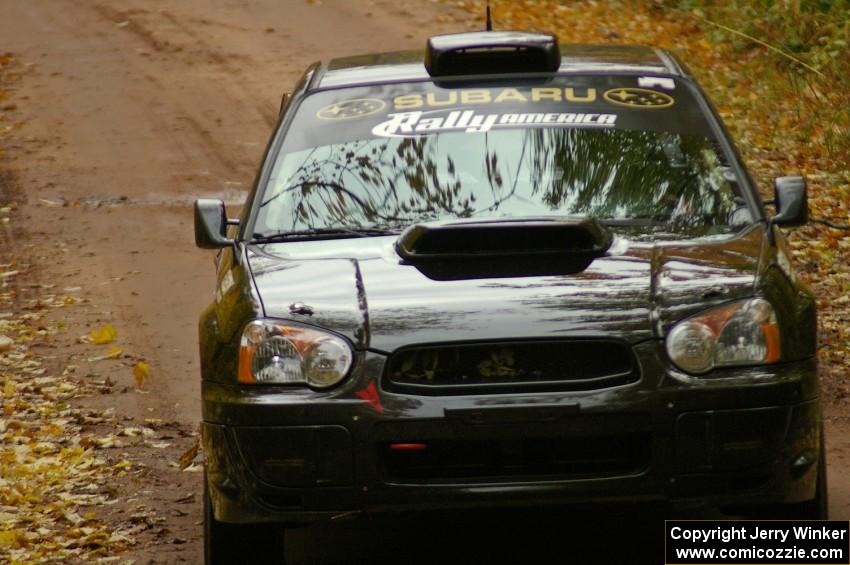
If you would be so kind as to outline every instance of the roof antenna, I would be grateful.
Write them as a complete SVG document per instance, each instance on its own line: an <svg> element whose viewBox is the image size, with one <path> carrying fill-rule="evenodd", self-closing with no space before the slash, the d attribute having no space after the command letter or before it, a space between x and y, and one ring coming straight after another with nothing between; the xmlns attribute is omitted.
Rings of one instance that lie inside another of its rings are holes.
<svg viewBox="0 0 850 565"><path fill-rule="evenodd" d="M486 10L486 31L492 31L493 29L493 25L491 15L491 9L489 0L487 1Z"/></svg>

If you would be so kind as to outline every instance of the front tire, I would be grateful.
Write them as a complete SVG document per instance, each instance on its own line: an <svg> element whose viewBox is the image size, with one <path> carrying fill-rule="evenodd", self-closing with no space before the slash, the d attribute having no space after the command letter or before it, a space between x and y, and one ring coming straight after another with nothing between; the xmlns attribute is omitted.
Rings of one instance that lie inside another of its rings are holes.
<svg viewBox="0 0 850 565"><path fill-rule="evenodd" d="M270 564L284 564L284 528L276 524L232 524L218 521L215 518L210 498L208 484L205 475L204 482L203 509L204 513L204 565L227 565L243 563Z"/></svg>

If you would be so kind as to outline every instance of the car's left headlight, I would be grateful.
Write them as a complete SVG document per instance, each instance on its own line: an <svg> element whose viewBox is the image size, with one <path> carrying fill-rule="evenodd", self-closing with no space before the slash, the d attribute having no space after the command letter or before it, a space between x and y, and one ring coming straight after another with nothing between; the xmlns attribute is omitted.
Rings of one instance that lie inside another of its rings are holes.
<svg viewBox="0 0 850 565"><path fill-rule="evenodd" d="M666 350L672 362L683 371L694 374L704 374L718 367L766 364L777 362L781 357L780 333L774 309L767 300L756 298L729 304L704 312L680 322L673 326L666 339Z"/></svg>
<svg viewBox="0 0 850 565"><path fill-rule="evenodd" d="M353 351L348 342L339 336L323 331L281 321L267 320L257 320L248 324L243 332L240 344L238 376L239 382L249 384L306 384L315 388L327 388L337 384L347 375L353 360Z"/></svg>

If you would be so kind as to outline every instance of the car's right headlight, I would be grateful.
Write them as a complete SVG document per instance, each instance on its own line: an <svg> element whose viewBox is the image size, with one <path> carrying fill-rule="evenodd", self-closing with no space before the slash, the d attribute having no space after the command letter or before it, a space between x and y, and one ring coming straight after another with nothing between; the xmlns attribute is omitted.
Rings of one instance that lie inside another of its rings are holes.
<svg viewBox="0 0 850 565"><path fill-rule="evenodd" d="M676 324L667 335L666 347L669 358L679 368L686 372L694 374L704 374L717 367L769 364L779 361L781 357L780 333L774 309L767 300L756 298L729 304L701 313Z"/></svg>
<svg viewBox="0 0 850 565"><path fill-rule="evenodd" d="M353 362L353 351L348 342L341 337L327 332L287 322L268 320L257 320L248 324L243 332L240 344L238 376L239 382L249 384L305 384L314 388L327 388L335 385L345 378Z"/></svg>

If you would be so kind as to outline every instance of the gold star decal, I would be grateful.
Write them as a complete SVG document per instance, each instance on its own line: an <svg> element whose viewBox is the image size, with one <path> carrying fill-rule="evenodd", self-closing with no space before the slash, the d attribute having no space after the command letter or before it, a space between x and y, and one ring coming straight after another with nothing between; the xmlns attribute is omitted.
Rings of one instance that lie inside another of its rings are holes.
<svg viewBox="0 0 850 565"><path fill-rule="evenodd" d="M617 91L610 93L610 96L619 100L623 101L627 101L631 98L638 96L623 89L622 89Z"/></svg>
<svg viewBox="0 0 850 565"><path fill-rule="evenodd" d="M672 96L665 93L641 88L624 87L606 91L603 96L605 100L612 104L631 108L660 109L672 106L675 102Z"/></svg>
<svg viewBox="0 0 850 565"><path fill-rule="evenodd" d="M323 108L318 111L317 116L322 119L335 120L355 118L371 115L379 112L384 109L386 105L384 101L379 99L355 99L332 104Z"/></svg>

